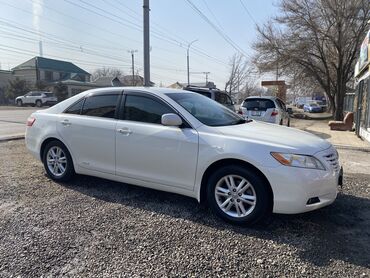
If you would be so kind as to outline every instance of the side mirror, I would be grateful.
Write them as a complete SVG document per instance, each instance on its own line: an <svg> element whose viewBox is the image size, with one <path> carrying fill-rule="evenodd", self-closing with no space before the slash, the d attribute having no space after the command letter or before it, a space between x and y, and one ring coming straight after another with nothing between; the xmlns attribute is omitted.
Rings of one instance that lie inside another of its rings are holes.
<svg viewBox="0 0 370 278"><path fill-rule="evenodd" d="M161 124L165 126L175 126L177 127L183 124L182 120L177 114L171 113L166 113L168 114L163 114L161 118Z"/></svg>

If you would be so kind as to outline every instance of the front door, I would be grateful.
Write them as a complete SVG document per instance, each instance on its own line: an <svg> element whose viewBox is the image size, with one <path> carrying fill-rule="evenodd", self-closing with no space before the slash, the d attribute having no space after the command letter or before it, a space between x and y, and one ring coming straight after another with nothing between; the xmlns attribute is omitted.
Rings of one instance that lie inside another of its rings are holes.
<svg viewBox="0 0 370 278"><path fill-rule="evenodd" d="M118 175L163 185L177 187L189 190L193 190L197 165L198 147L198 133L189 126L185 125L181 127L170 127L161 125L161 115L168 113L175 113L173 109L156 97L143 93L128 93L125 98L123 114L117 124L116 133L116 174Z"/></svg>

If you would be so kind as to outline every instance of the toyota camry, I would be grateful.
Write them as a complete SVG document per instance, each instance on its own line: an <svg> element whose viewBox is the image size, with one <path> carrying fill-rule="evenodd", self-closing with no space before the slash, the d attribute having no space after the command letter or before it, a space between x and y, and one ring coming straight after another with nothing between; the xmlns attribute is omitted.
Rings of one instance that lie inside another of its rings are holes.
<svg viewBox="0 0 370 278"><path fill-rule="evenodd" d="M333 203L337 195L337 187L342 181L342 170L339 164L337 151L329 142L309 133L291 128L245 119L216 102L199 94L187 91L159 88L116 87L85 91L50 108L33 113L27 121L26 142L27 148L36 158L41 160L49 177L57 181L67 181L76 174L83 174L185 195L207 204L214 213L229 222L243 225L257 222L272 212L290 214L311 211Z"/></svg>

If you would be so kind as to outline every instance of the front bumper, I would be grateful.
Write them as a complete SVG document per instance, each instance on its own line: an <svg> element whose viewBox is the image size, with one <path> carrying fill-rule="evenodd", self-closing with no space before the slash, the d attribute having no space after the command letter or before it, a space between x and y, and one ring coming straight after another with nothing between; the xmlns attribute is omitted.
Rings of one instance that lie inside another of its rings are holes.
<svg viewBox="0 0 370 278"><path fill-rule="evenodd" d="M339 163L335 164L327 158L329 154L335 153L335 149L331 148L314 155L318 158L325 164L326 170L322 170L299 168L295 167L281 166L274 168L266 168L262 169L270 183L272 188L274 198L273 209L273 213L293 214L306 212L318 209L327 206L334 202L337 196L338 189L338 185L341 185L343 178L343 170L339 165Z"/></svg>

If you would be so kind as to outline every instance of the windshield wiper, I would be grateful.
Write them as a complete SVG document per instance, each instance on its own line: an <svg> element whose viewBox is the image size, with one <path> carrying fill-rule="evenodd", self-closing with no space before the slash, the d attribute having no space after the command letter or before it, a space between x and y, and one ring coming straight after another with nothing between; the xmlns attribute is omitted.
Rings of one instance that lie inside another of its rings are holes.
<svg viewBox="0 0 370 278"><path fill-rule="evenodd" d="M230 125L234 125L243 124L249 122L251 122L244 119L240 119L238 120L237 121L230 124Z"/></svg>

